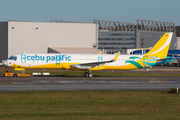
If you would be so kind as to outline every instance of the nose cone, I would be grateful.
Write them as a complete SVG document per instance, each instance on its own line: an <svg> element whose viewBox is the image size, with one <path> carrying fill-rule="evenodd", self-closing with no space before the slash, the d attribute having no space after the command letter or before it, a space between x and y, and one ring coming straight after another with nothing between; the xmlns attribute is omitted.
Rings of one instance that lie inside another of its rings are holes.
<svg viewBox="0 0 180 120"><path fill-rule="evenodd" d="M3 66L4 65L3 61L0 61L0 66Z"/></svg>

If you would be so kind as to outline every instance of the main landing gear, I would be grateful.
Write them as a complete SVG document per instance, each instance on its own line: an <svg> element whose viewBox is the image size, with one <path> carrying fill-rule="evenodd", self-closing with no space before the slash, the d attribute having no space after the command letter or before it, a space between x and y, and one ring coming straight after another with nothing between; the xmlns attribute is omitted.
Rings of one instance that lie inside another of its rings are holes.
<svg viewBox="0 0 180 120"><path fill-rule="evenodd" d="M90 70L89 71L84 73L85 78L86 77L91 77L89 78L93 77L93 75Z"/></svg>

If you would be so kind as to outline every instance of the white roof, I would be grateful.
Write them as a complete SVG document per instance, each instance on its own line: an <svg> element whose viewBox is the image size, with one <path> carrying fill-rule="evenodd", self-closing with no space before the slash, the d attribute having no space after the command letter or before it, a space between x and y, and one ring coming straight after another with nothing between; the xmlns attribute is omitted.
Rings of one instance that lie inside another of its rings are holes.
<svg viewBox="0 0 180 120"><path fill-rule="evenodd" d="M95 48L91 47L48 47L48 53L68 53L83 54L99 54L101 51ZM103 52L102 52L101 54L107 54Z"/></svg>

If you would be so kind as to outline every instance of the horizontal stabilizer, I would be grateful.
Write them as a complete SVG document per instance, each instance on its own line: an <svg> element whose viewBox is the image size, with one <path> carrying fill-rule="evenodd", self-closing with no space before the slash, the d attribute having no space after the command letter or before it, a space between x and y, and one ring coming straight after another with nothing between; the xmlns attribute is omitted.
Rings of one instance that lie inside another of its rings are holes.
<svg viewBox="0 0 180 120"><path fill-rule="evenodd" d="M156 59L156 62L169 61L174 61L176 59L174 58L166 58L164 59Z"/></svg>

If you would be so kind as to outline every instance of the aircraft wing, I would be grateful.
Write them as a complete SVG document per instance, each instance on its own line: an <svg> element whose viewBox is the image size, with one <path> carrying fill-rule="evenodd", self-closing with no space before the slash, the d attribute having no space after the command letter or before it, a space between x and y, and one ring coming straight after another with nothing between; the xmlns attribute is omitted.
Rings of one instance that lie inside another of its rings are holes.
<svg viewBox="0 0 180 120"><path fill-rule="evenodd" d="M115 58L109 61L98 62L86 63L79 64L69 65L72 67L78 69L88 69L93 68L98 66L103 65L107 63L110 63L116 61L120 53L120 51L115 57Z"/></svg>

